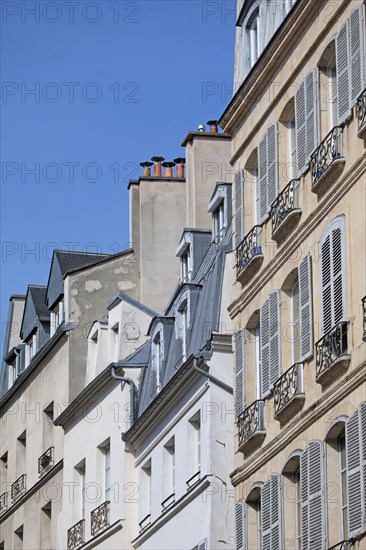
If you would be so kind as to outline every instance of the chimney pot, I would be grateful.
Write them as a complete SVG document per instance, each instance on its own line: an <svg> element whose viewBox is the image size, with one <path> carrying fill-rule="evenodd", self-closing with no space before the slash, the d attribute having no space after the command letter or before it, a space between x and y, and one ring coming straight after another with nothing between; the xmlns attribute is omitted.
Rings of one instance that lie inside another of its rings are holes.
<svg viewBox="0 0 366 550"><path fill-rule="evenodd" d="M204 133L205 131L205 125L201 124L198 126L198 132L200 132Z"/></svg>
<svg viewBox="0 0 366 550"><path fill-rule="evenodd" d="M179 158L174 159L175 164L176 162L177 168L177 177L185 178L184 169L184 165L186 161L186 159L182 157L177 157Z"/></svg>
<svg viewBox="0 0 366 550"><path fill-rule="evenodd" d="M218 133L218 121L216 120L211 120L206 123L210 126L210 133Z"/></svg>
<svg viewBox="0 0 366 550"><path fill-rule="evenodd" d="M171 162L169 161L167 162L163 162L162 165L166 169L165 172L165 177L173 177L173 167L175 166L175 162Z"/></svg>
<svg viewBox="0 0 366 550"><path fill-rule="evenodd" d="M144 162L141 162L140 165L141 166L143 167L143 176L146 177L150 177L151 175L151 168L150 168L153 164L152 162L148 161Z"/></svg>
<svg viewBox="0 0 366 550"><path fill-rule="evenodd" d="M160 156L155 156L150 159L154 162L154 177L161 177L161 162L165 160L165 158Z"/></svg>

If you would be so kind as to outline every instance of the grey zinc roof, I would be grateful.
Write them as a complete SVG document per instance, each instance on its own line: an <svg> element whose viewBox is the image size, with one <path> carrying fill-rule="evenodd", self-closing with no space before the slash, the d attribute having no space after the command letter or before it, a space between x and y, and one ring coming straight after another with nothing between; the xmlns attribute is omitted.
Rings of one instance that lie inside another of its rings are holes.
<svg viewBox="0 0 366 550"><path fill-rule="evenodd" d="M110 257L110 254L93 253L72 251L55 250L55 254L57 258L60 268L62 276L68 271L82 266L99 262Z"/></svg>
<svg viewBox="0 0 366 550"><path fill-rule="evenodd" d="M29 293L31 294L36 314L39 319L43 321L48 321L50 317L50 313L46 304L46 298L47 286L29 285Z"/></svg>
<svg viewBox="0 0 366 550"><path fill-rule="evenodd" d="M183 364L182 357L182 342L175 337L175 323L170 321L176 314L176 307L183 293L189 292L190 300L190 328L188 332L187 357L199 354L204 349L211 338L212 332L219 329L219 319L221 300L221 294L225 262L225 254L232 249L232 233L230 225L223 239L219 244L212 244L207 253L198 272L191 283L182 284L173 294L169 305L166 311L166 324L164 324L164 317L158 317L163 326L164 352L163 367L161 377L162 388L171 380ZM150 355L147 367L144 371L139 390L138 417L144 412L153 400L156 394L155 389L155 373L152 366L152 359Z"/></svg>

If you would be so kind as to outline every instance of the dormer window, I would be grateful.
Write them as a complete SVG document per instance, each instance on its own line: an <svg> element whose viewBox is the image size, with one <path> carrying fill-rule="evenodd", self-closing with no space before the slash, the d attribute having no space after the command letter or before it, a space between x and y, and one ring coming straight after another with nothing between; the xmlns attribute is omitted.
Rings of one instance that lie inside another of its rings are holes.
<svg viewBox="0 0 366 550"><path fill-rule="evenodd" d="M191 280L192 273L191 264L191 259L190 246L186 247L186 251L182 254L181 259L181 279L184 283Z"/></svg>
<svg viewBox="0 0 366 550"><path fill-rule="evenodd" d="M37 352L37 337L35 332L25 343L26 344L25 351L25 356L26 366L28 366L33 358Z"/></svg>
<svg viewBox="0 0 366 550"><path fill-rule="evenodd" d="M223 237L225 224L224 223L224 201L222 200L218 207L214 210L213 215L213 242L217 243L221 241Z"/></svg>
<svg viewBox="0 0 366 550"><path fill-rule="evenodd" d="M64 315L63 300L59 301L51 312L50 334L51 338L54 335L58 328L60 326L64 319Z"/></svg>
<svg viewBox="0 0 366 550"><path fill-rule="evenodd" d="M161 379L162 373L164 352L163 349L163 331L161 323L153 336L152 341L152 354L153 362L154 382L153 386L152 397L161 391L162 387Z"/></svg>
<svg viewBox="0 0 366 550"><path fill-rule="evenodd" d="M217 244L223 239L226 229L228 226L228 221L231 217L230 204L231 206L231 184L227 183L217 183L215 189L208 206L208 212L212 212L212 242Z"/></svg>

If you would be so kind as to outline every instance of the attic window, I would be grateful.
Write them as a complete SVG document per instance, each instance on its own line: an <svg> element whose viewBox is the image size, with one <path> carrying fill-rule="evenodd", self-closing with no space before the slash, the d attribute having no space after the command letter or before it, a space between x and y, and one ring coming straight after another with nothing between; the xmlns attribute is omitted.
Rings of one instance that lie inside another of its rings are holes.
<svg viewBox="0 0 366 550"><path fill-rule="evenodd" d="M35 332L25 343L26 345L26 366L28 366L37 352L37 336Z"/></svg>
<svg viewBox="0 0 366 550"><path fill-rule="evenodd" d="M213 235L214 237L213 242L217 243L221 241L224 235L225 224L224 215L224 200L222 200L219 205L213 213Z"/></svg>
<svg viewBox="0 0 366 550"><path fill-rule="evenodd" d="M191 257L191 255L190 246L188 246L183 254L182 253L181 260L181 280L184 282L190 281L192 276Z"/></svg>
<svg viewBox="0 0 366 550"><path fill-rule="evenodd" d="M60 326L64 319L64 313L63 300L60 300L55 306L53 310L51 312L50 336L52 337L55 333L58 327Z"/></svg>
<svg viewBox="0 0 366 550"><path fill-rule="evenodd" d="M213 243L219 243L223 239L228 222L228 207L227 186L223 184L218 184L208 206L208 212L212 212L212 227Z"/></svg>

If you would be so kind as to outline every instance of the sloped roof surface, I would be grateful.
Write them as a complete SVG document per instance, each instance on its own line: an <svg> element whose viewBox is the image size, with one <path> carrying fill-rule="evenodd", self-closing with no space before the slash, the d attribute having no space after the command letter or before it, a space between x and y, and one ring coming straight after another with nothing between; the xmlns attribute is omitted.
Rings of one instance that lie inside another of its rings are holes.
<svg viewBox="0 0 366 550"><path fill-rule="evenodd" d="M29 285L29 292L32 298L35 310L37 317L41 320L48 320L50 316L50 313L46 304L46 298L47 286Z"/></svg>
<svg viewBox="0 0 366 550"><path fill-rule="evenodd" d="M108 254L91 253L70 251L55 250L55 254L57 258L60 268L62 275L71 269L78 268L89 264L96 263L105 259L107 259L112 255Z"/></svg>

